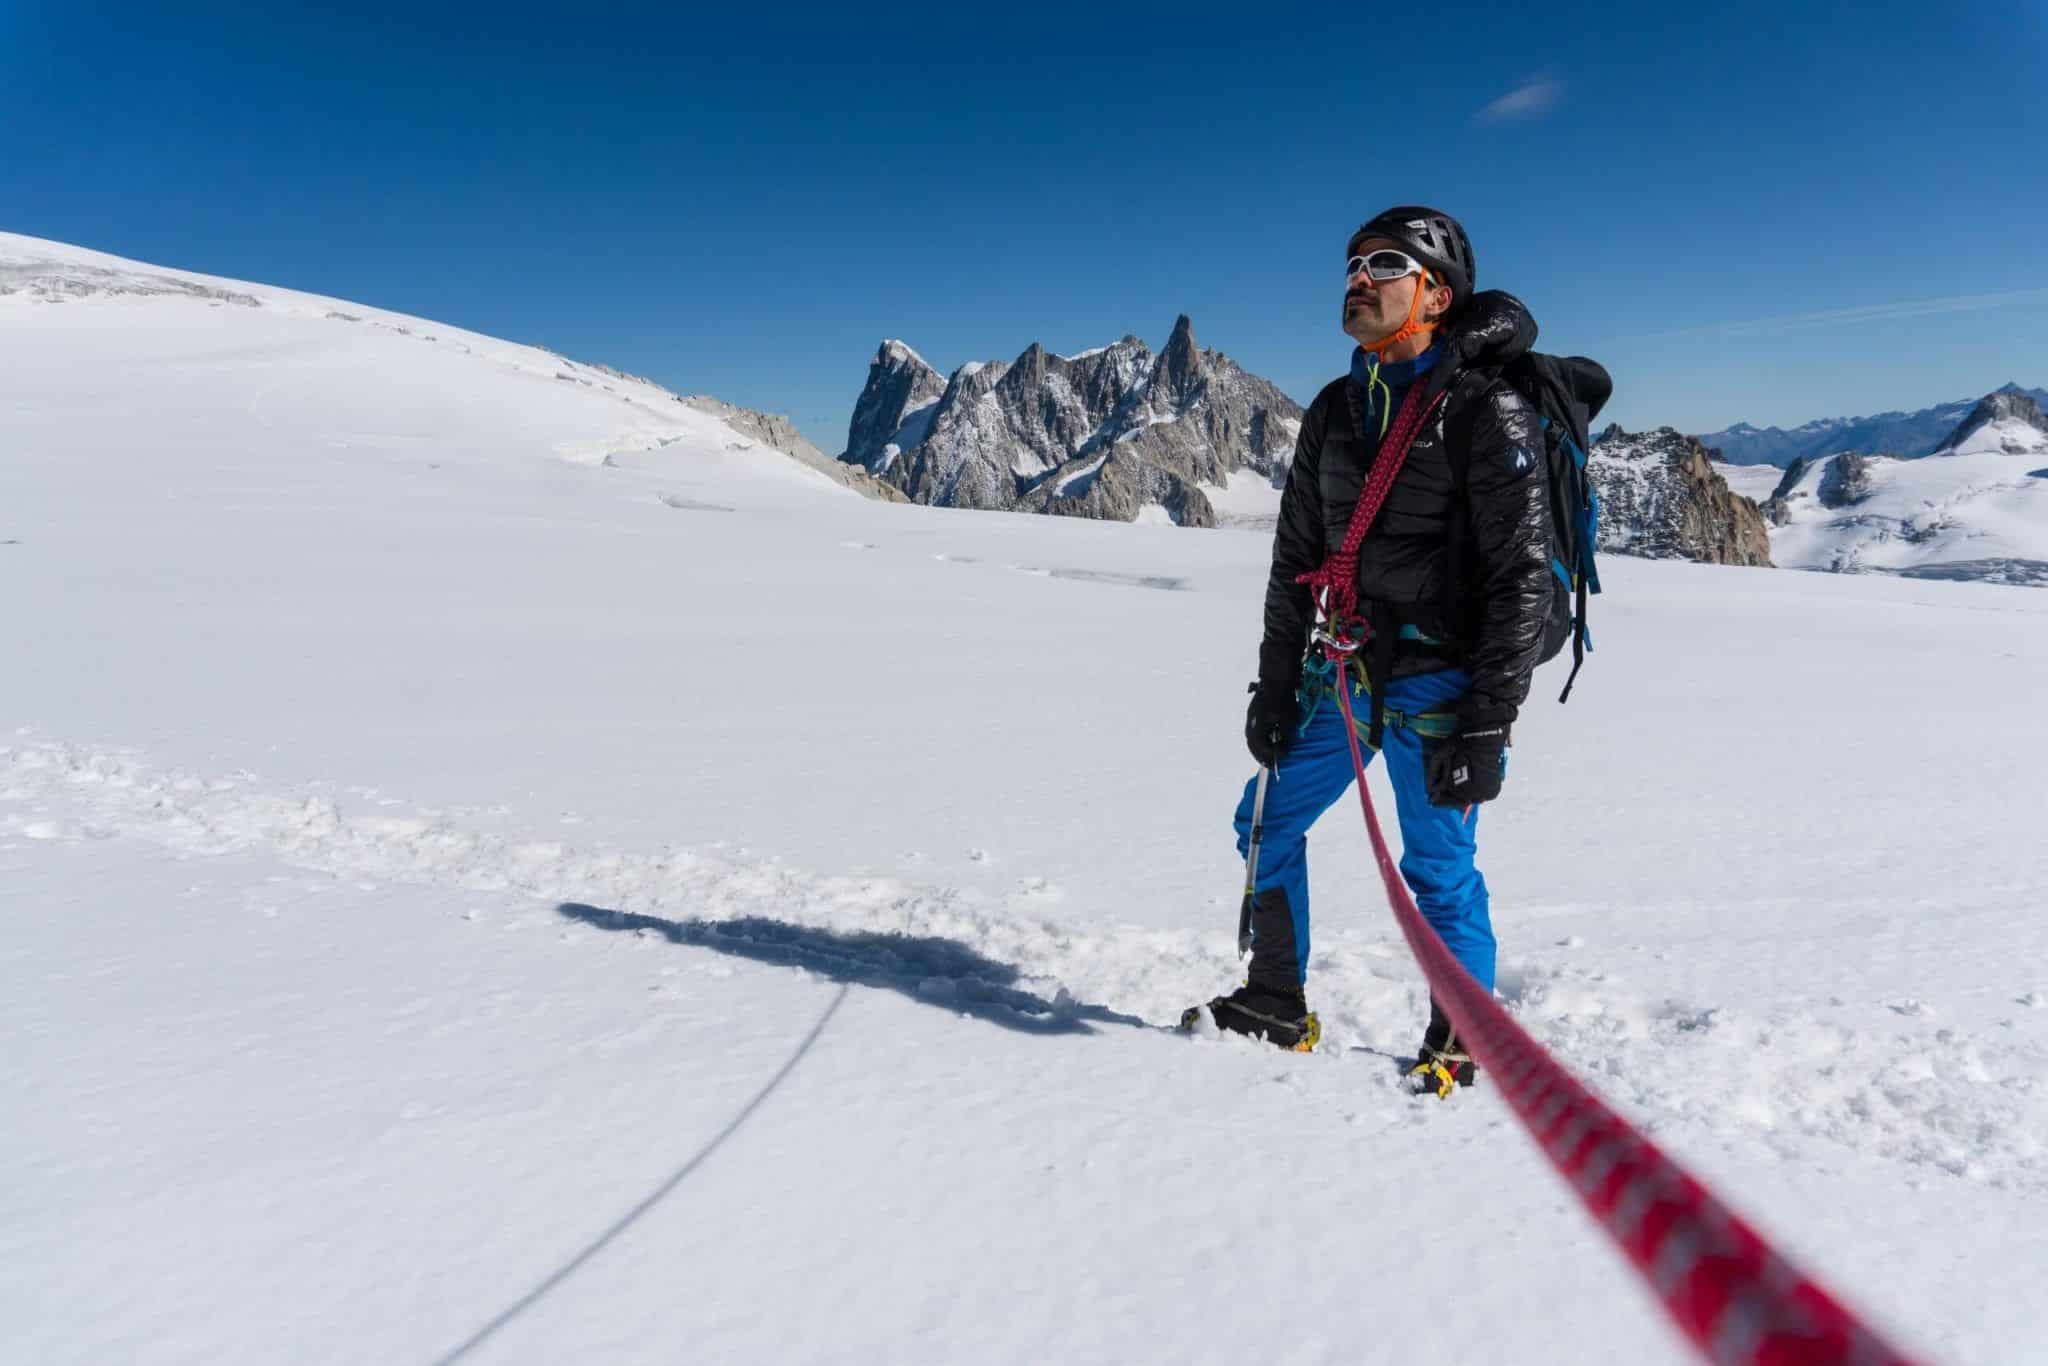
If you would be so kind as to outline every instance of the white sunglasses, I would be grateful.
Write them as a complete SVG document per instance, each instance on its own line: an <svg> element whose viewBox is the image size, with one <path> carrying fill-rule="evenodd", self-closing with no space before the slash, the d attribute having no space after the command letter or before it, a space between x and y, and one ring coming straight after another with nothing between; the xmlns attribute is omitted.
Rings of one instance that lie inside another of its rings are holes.
<svg viewBox="0 0 2048 1366"><path fill-rule="evenodd" d="M1346 281L1362 273L1375 283L1389 282L1411 274L1426 275L1428 271L1421 263L1405 253L1394 249L1379 249L1364 255L1350 257L1345 272Z"/></svg>

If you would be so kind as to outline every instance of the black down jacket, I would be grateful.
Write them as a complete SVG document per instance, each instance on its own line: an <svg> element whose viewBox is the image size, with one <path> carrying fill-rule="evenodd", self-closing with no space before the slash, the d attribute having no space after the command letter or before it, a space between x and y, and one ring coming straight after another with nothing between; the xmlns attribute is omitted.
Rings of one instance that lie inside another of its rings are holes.
<svg viewBox="0 0 2048 1366"><path fill-rule="evenodd" d="M1533 667L1559 637L1552 523L1540 418L1528 400L1498 377L1501 366L1530 349L1538 328L1524 306L1511 295L1491 290L1475 295L1439 340L1446 353L1422 380L1427 398L1445 393L1417 436L1358 557L1360 613L1407 628L1395 649L1391 672L1397 677L1456 665L1472 675L1471 712L1510 719L1527 694ZM1324 387L1305 415L1280 510L1265 608L1259 675L1266 685L1298 680L1314 617L1309 589L1294 582L1340 546L1377 449L1357 432L1345 378Z"/></svg>

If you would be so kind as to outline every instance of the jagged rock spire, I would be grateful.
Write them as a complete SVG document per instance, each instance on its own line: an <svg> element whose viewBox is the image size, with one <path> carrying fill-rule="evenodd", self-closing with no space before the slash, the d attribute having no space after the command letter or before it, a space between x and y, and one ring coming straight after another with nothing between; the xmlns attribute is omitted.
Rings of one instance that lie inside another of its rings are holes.
<svg viewBox="0 0 2048 1366"><path fill-rule="evenodd" d="M898 340L883 340L870 364L868 377L850 420L847 446L840 459L880 473L894 458L888 452L915 413L936 402L946 389L946 381L912 349Z"/></svg>
<svg viewBox="0 0 2048 1366"><path fill-rule="evenodd" d="M1016 508L1128 520L1147 504L1159 504L1183 524L1211 525L1215 514L1199 486L1223 484L1235 470L1250 468L1271 477L1286 467L1302 415L1299 406L1269 383L1195 344L1191 320L1182 314L1156 358L1136 336L1067 358L1032 343L1011 363L978 362L961 367L944 381L904 344L886 341L877 353L851 423L845 460L865 465L921 503L986 508Z"/></svg>

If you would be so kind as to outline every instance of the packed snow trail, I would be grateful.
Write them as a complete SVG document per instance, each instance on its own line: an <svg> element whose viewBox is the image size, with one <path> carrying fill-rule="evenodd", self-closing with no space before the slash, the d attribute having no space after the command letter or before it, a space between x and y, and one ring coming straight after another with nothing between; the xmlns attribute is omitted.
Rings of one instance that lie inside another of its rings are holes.
<svg viewBox="0 0 2048 1366"><path fill-rule="evenodd" d="M268 788L248 775L212 778L155 770L135 757L36 742L0 750L0 831L49 849L147 843L179 857L215 861L264 856L357 887L417 886L422 890L547 899L573 887L631 911L565 900L553 912L567 925L686 949L880 991L1023 1039L1073 1037L1142 1021L1145 1012L1118 1010L1129 999L1178 1000L1191 982L1229 971L1227 924L1175 936L1121 926L1086 935L980 904L973 896L873 879L817 878L772 865L665 850L639 854L600 847L509 842L433 812L399 809L391 798ZM1708 1057L1680 1051L1725 1027L1713 1006L1670 1018L1623 1059L1608 1051L1584 1054L1586 1020L1545 1015L1546 990L1523 979L1510 988L1549 1045L1614 1087L1633 1074L1670 1078L1698 1071ZM1497 1105L1487 1088L1450 1106L1419 1105L1403 1096L1394 1076L1355 1035L1330 1039L1328 1057L1282 1062L1279 1077L1338 1080L1338 1093L1385 1110L1379 1125L1458 1125L1458 1112ZM1351 1028L1376 1014L1411 1020L1420 1000L1391 943L1358 941L1318 955L1318 978ZM1264 1049L1231 1043L1205 1049L1214 1078L1236 1086L1272 1066ZM565 1226L531 1240L528 1252L554 1268L575 1248L595 1248L591 1229ZM542 1266L509 1273L464 1297L473 1325ZM2008 1130L2012 1175L2039 1189L2041 1156L2023 1124ZM1470 1159L1498 1168L1516 1137L1493 1120ZM1659 1015L1608 988L1594 1024ZM560 1341L539 1302L505 1337L516 1344L532 1319L539 1341ZM1908 1155L1938 1138L1923 1132L1893 1135ZM1363 1048L1371 1065L1328 1067ZM1883 1083L1881 1072L1854 1081L1864 1096ZM1648 1122L1659 1129L1684 1115L1651 1112ZM2008 1128L1980 1114L1980 1136ZM1802 1144L1787 1155L1810 1161L1815 1150ZM1871 1063L1898 1064L1864 1049Z"/></svg>
<svg viewBox="0 0 2048 1366"><path fill-rule="evenodd" d="M1226 921L1175 931L1024 916L972 893L881 877L818 876L774 862L671 847L642 852L558 841L515 841L385 796L350 796L327 785L273 791L252 775L208 776L155 769L135 755L32 740L0 748L0 828L33 840L146 839L183 855L214 856L256 850L339 879L389 881L553 903L563 920L897 990L1028 1034L1171 1022L1190 983L1227 981L1239 970ZM1594 973L1508 957L1501 992L1547 1046L1594 1074L1632 1108L1774 1143L1796 1137L1834 1142L1899 1163L2015 1190L2048 1193L2043 1094L2027 1077L1991 1070L2003 1049L1996 1037L1934 1022L1934 1012L1912 999L1833 1004L1872 1023L1855 1032L1799 1008L1757 1014L1732 1003L1640 997ZM1320 936L1310 970L1332 1052L1391 1044L1426 1000L1397 932L1343 926ZM2014 998L2021 1011L2048 1007L2048 994ZM1781 1035L1798 1041L1794 1051L1771 1046Z"/></svg>

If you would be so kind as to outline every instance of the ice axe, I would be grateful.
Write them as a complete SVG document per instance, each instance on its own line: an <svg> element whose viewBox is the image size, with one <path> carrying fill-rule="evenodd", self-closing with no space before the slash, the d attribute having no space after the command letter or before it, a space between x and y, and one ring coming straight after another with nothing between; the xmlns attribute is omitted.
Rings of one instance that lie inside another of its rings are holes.
<svg viewBox="0 0 2048 1366"><path fill-rule="evenodd" d="M1250 952L1252 940L1252 920L1260 842L1263 834L1263 810L1272 768L1263 764L1259 770L1255 791L1251 830L1246 859L1246 877L1239 919L1237 946L1241 958Z"/></svg>

